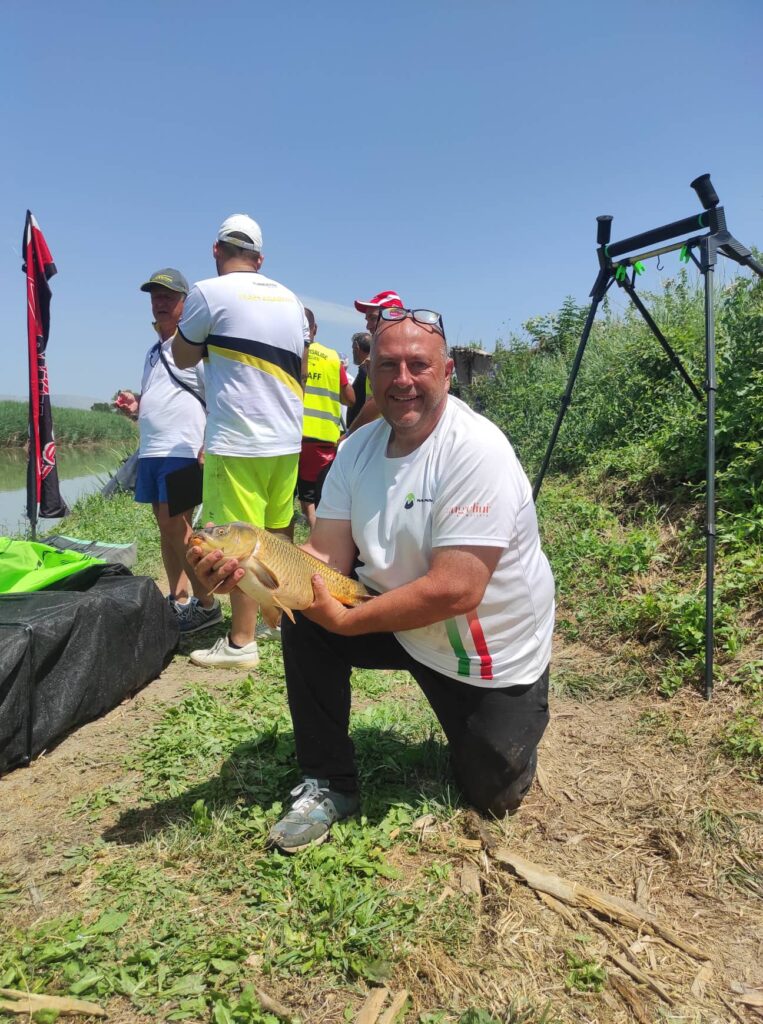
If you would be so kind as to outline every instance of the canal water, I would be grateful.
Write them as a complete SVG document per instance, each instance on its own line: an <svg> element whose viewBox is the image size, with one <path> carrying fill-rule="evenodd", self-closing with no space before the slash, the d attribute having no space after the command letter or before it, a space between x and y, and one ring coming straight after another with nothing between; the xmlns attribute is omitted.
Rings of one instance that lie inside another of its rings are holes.
<svg viewBox="0 0 763 1024"><path fill-rule="evenodd" d="M112 445L60 448L57 451L57 462L61 493L68 506L72 507L78 498L99 490L119 465L123 457ZM26 515L26 480L27 464L26 453L19 449L0 449L0 535L26 535L29 525ZM49 529L60 520L42 518L38 523L38 533Z"/></svg>

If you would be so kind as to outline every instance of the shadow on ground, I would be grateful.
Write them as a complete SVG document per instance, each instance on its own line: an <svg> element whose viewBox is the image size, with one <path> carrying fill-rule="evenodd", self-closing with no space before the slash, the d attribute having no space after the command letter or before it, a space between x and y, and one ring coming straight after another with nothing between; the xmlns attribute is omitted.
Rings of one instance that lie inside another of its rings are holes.
<svg viewBox="0 0 763 1024"><path fill-rule="evenodd" d="M139 808L132 808L122 813L117 821L104 831L102 838L107 842L131 845L141 842L177 823L186 822L193 814L194 805L202 800L211 819L228 809L259 807L266 815L275 803L285 804L290 791L300 780L296 762L293 732L274 728L236 746L222 765L219 774L195 785L176 795ZM363 727L353 731L361 790L361 813L373 824L379 823L393 806L402 804L416 807L426 802L451 806L458 798L450 767L447 746L434 735L416 743L393 731Z"/></svg>

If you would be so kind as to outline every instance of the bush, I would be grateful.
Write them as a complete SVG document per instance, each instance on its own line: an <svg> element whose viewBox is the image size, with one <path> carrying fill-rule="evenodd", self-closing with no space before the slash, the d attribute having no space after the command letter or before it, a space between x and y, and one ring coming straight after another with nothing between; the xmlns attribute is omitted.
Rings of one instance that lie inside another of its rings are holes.
<svg viewBox="0 0 763 1024"><path fill-rule="evenodd" d="M704 655L706 408L687 386L634 307L618 315L605 307L592 330L538 506L541 526L561 598L560 630L569 638L609 647L615 637L649 644L661 693L670 695L686 682L701 684ZM716 410L717 550L715 633L719 667L738 675L735 663L759 616L763 562L763 281L739 278L716 293L716 332L718 389ZM494 376L478 380L471 388L471 401L508 435L531 478L538 473L559 408L588 309L568 298L558 313L529 320L523 336L512 336L496 351ZM705 374L704 289L683 271L656 295L644 296L647 307L696 386L702 388Z"/></svg>
<svg viewBox="0 0 763 1024"><path fill-rule="evenodd" d="M56 442L60 445L119 442L136 443L138 435L136 424L126 418L109 411L102 412L59 407L53 407L53 419ZM2 401L0 405L0 447L20 447L26 444L28 437L28 405L22 402Z"/></svg>
<svg viewBox="0 0 763 1024"><path fill-rule="evenodd" d="M656 488L661 496L693 501L703 498L705 469L705 406L697 401L634 308L619 316L607 311L594 324L553 457L553 471L576 472L595 464L606 475L629 475L632 486ZM716 447L719 505L726 517L745 517L734 527L724 527L759 540L763 513L763 333L763 281L740 278L718 294L716 325L718 389L716 419ZM502 428L510 439L530 476L537 474L559 409L586 310L567 299L559 314L527 321L525 337L513 337L495 353L495 375L476 382L472 389L473 402ZM658 324L698 388L704 380L704 294L699 284L691 285L684 270L677 279L667 281L661 294L644 297Z"/></svg>

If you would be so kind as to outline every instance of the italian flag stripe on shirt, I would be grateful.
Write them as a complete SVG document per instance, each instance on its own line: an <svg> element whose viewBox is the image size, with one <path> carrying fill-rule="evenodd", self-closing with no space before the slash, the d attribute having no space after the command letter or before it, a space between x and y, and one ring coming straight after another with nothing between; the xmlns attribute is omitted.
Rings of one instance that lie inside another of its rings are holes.
<svg viewBox="0 0 763 1024"><path fill-rule="evenodd" d="M489 680L493 678L492 661L480 622L476 612L472 611L467 616L467 620L474 644L476 652L480 659L480 678Z"/></svg>
<svg viewBox="0 0 763 1024"><path fill-rule="evenodd" d="M448 639L458 660L458 671L459 675L466 676L470 676L470 663L468 654L462 642L455 618L445 622Z"/></svg>
<svg viewBox="0 0 763 1024"><path fill-rule="evenodd" d="M480 678L488 680L493 679L492 659L487 646L481 624L476 612L471 612L465 617L476 653L480 660ZM450 619L445 622L447 636L458 662L458 675L470 677L471 671L470 657L463 643L457 623L455 619Z"/></svg>

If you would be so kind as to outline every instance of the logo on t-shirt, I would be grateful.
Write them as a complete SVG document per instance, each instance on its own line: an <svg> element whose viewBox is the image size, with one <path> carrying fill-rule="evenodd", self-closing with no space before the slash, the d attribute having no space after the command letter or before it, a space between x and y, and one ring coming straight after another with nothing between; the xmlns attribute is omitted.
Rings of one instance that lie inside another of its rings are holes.
<svg viewBox="0 0 763 1024"><path fill-rule="evenodd" d="M433 503L434 499L425 497L417 498L415 496L411 491L406 496L404 504L404 508L407 510L411 509L416 503L422 504L425 503Z"/></svg>
<svg viewBox="0 0 763 1024"><path fill-rule="evenodd" d="M459 516L485 516L489 514L490 510L490 505L483 505L476 502L469 505L456 505L451 507L448 514Z"/></svg>

